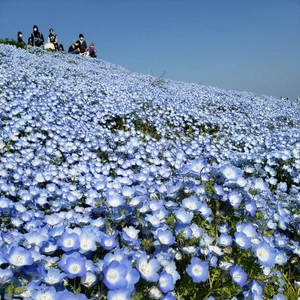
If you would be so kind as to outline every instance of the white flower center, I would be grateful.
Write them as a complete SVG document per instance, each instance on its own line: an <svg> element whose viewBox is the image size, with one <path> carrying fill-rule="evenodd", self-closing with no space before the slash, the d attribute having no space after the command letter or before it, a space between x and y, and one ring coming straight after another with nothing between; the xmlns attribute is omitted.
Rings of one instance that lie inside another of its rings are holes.
<svg viewBox="0 0 300 300"><path fill-rule="evenodd" d="M264 249L259 249L257 252L257 254L260 260L265 261L267 261L269 256L267 251Z"/></svg>
<svg viewBox="0 0 300 300"><path fill-rule="evenodd" d="M22 256L18 255L16 257L15 255L12 259L12 262L13 260L14 265L22 265L24 260Z"/></svg>
<svg viewBox="0 0 300 300"><path fill-rule="evenodd" d="M80 270L80 266L78 264L74 264L70 266L70 272L74 274L78 273Z"/></svg>
<svg viewBox="0 0 300 300"><path fill-rule="evenodd" d="M193 267L193 272L195 275L199 275L203 272L203 268L201 266L197 265Z"/></svg>
<svg viewBox="0 0 300 300"><path fill-rule="evenodd" d="M108 280L114 282L116 282L118 279L118 272L115 270L109 270L107 274Z"/></svg>
<svg viewBox="0 0 300 300"><path fill-rule="evenodd" d="M65 245L69 247L73 246L74 244L73 240L69 238L69 240L68 238L65 242Z"/></svg>
<svg viewBox="0 0 300 300"><path fill-rule="evenodd" d="M240 274L236 272L233 274L233 276L234 280L238 282L241 278L241 274Z"/></svg>

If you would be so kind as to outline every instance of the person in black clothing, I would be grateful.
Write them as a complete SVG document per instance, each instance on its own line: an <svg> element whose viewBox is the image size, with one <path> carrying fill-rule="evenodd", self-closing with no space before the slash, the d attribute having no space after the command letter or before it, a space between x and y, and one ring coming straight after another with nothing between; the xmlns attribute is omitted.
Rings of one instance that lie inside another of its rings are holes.
<svg viewBox="0 0 300 300"><path fill-rule="evenodd" d="M48 38L48 43L52 43L54 46L55 50L58 50L58 38L56 34L55 36L54 29L51 28L49 31L50 32Z"/></svg>
<svg viewBox="0 0 300 300"><path fill-rule="evenodd" d="M60 44L58 48L58 51L65 54L66 53L62 44Z"/></svg>
<svg viewBox="0 0 300 300"><path fill-rule="evenodd" d="M40 33L38 28L35 24L33 27L33 34L32 32L31 37L33 42L33 46L34 45L38 47L42 46L44 42L44 38L42 33Z"/></svg>
<svg viewBox="0 0 300 300"><path fill-rule="evenodd" d="M79 48L78 48L81 54L86 55L88 53L88 49L86 41L85 42L83 34L79 34L79 40L75 43L77 43L79 44Z"/></svg>
<svg viewBox="0 0 300 300"><path fill-rule="evenodd" d="M17 40L19 43L25 44L25 42L23 40L22 36L22 32L19 31L18 33Z"/></svg>
<svg viewBox="0 0 300 300"><path fill-rule="evenodd" d="M74 43L69 47L68 52L68 53L75 54L79 54L80 52L79 48L79 44L80 43L76 42Z"/></svg>
<svg viewBox="0 0 300 300"><path fill-rule="evenodd" d="M29 37L28 40L28 45L33 46L33 41L31 37Z"/></svg>

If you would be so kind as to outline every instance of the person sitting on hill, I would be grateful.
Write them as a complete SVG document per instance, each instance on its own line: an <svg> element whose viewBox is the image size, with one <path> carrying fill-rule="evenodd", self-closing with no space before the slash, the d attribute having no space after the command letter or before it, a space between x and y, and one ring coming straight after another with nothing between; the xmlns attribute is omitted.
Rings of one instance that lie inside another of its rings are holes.
<svg viewBox="0 0 300 300"><path fill-rule="evenodd" d="M69 47L68 52L68 53L75 54L79 54L80 52L79 47L79 43L76 42L74 43Z"/></svg>
<svg viewBox="0 0 300 300"><path fill-rule="evenodd" d="M66 53L62 44L61 43L58 47L58 51L64 54Z"/></svg>
<svg viewBox="0 0 300 300"><path fill-rule="evenodd" d="M28 40L28 45L33 46L33 41L31 37L29 37Z"/></svg>
<svg viewBox="0 0 300 300"><path fill-rule="evenodd" d="M44 47L44 49L47 49L58 50L58 39L57 35L54 34L54 30L52 28L48 31L50 32L48 36L48 42Z"/></svg>
<svg viewBox="0 0 300 300"><path fill-rule="evenodd" d="M20 44L21 43L25 45L25 41L24 43L22 36L22 32L19 31L17 36L17 40Z"/></svg>
<svg viewBox="0 0 300 300"><path fill-rule="evenodd" d="M44 38L42 33L41 32L40 33L38 28L35 24L33 27L33 34L32 32L31 36L33 43L33 45L38 47L42 46L44 42Z"/></svg>
<svg viewBox="0 0 300 300"><path fill-rule="evenodd" d="M86 55L88 54L88 50L86 41L84 40L84 36L83 34L79 34L79 39L76 43L80 44L79 45L79 50L81 54Z"/></svg>
<svg viewBox="0 0 300 300"><path fill-rule="evenodd" d="M97 58L95 57L97 57L96 52L97 52L94 46L94 43L91 43L88 50L90 58L91 57Z"/></svg>

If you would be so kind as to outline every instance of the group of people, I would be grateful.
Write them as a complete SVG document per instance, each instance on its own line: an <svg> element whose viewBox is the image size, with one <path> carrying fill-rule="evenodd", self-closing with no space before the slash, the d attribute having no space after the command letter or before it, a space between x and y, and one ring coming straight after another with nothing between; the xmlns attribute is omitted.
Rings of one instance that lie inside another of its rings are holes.
<svg viewBox="0 0 300 300"><path fill-rule="evenodd" d="M62 44L58 44L58 36L54 33L54 29L52 27L49 31L48 40L46 44L44 45L45 40L43 34L41 33L36 25L33 26L33 31L31 35L28 39L28 45L40 47L43 46L47 50L54 50L64 53L66 53ZM97 57L94 43L91 43L89 47L88 47L83 34L79 34L79 39L68 48L68 53L85 55L93 57ZM25 44L23 40L23 36L20 30L17 37L18 42Z"/></svg>

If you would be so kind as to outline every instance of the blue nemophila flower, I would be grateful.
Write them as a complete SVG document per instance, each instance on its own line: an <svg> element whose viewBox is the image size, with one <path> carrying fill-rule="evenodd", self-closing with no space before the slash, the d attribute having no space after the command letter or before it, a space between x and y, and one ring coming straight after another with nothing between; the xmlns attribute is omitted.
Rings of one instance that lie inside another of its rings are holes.
<svg viewBox="0 0 300 300"><path fill-rule="evenodd" d="M214 184L215 193L219 196L223 196L224 194L223 186L216 184Z"/></svg>
<svg viewBox="0 0 300 300"><path fill-rule="evenodd" d="M190 263L186 269L186 270L188 274L192 279L194 283L205 282L208 278L209 274L208 272L209 266L208 262L204 261L202 261L198 258L197 257L193 257Z"/></svg>
<svg viewBox="0 0 300 300"><path fill-rule="evenodd" d="M142 197L140 196L136 196L132 198L129 203L128 203L130 207L136 207L141 203L142 199Z"/></svg>
<svg viewBox="0 0 300 300"><path fill-rule="evenodd" d="M192 230L191 230L190 226L182 223L178 223L180 224L177 224L175 228L175 232L177 236L179 235L186 240L190 238L192 234Z"/></svg>
<svg viewBox="0 0 300 300"><path fill-rule="evenodd" d="M250 290L253 296L253 297L257 297L259 299L263 299L262 296L263 290L263 286L258 283L257 281L253 280L250 285ZM259 298L260 297L262 298Z"/></svg>
<svg viewBox="0 0 300 300"><path fill-rule="evenodd" d="M203 235L204 231L203 229L196 224L194 223L193 223L188 227L191 229L192 233L191 239L197 239L201 237Z"/></svg>
<svg viewBox="0 0 300 300"><path fill-rule="evenodd" d="M74 252L70 254L63 254L62 258L61 259L58 263L58 264L68 278L72 279L76 277L81 277L85 275L87 270L86 269L86 258L82 256L77 252Z"/></svg>
<svg viewBox="0 0 300 300"><path fill-rule="evenodd" d="M89 231L85 230L87 231L83 231L79 236L79 246L80 244L79 251L81 253L85 253L91 251L95 251L97 248L97 244L95 243L99 242L100 238L97 236L95 232Z"/></svg>
<svg viewBox="0 0 300 300"><path fill-rule="evenodd" d="M51 268L47 270L46 271L43 267L41 273L42 275L43 281L49 285L55 285L62 282L66 275L60 271L61 270L55 268Z"/></svg>
<svg viewBox="0 0 300 300"><path fill-rule="evenodd" d="M242 287L246 284L248 277L247 275L240 266L232 266L230 269L230 274L234 282L241 287Z"/></svg>
<svg viewBox="0 0 300 300"><path fill-rule="evenodd" d="M233 208L237 209L242 201L242 197L238 192L234 191L233 191L228 194L228 199L230 203L233 207Z"/></svg>
<svg viewBox="0 0 300 300"><path fill-rule="evenodd" d="M126 278L126 279L128 283L127 288L129 288L132 292L134 289L134 287L136 283L140 280L140 275L138 271L134 268L132 267L132 263L129 261L125 261L126 266L127 264L128 272Z"/></svg>
<svg viewBox="0 0 300 300"><path fill-rule="evenodd" d="M250 240L245 233L241 232L235 232L234 237L235 235L235 241L236 243L240 248L245 250L250 248L251 246L251 242Z"/></svg>
<svg viewBox="0 0 300 300"><path fill-rule="evenodd" d="M257 210L257 206L255 202L253 201L246 201L245 204L245 209L253 218L255 215Z"/></svg>
<svg viewBox="0 0 300 300"><path fill-rule="evenodd" d="M54 214L48 215L47 214L44 218L44 222L50 226L54 226L59 224L60 223L64 221L64 219L60 217L55 213Z"/></svg>
<svg viewBox="0 0 300 300"><path fill-rule="evenodd" d="M122 188L122 193L123 197L127 198L126 199L134 197L135 193L135 192L134 188L127 186L126 186Z"/></svg>
<svg viewBox="0 0 300 300"><path fill-rule="evenodd" d="M10 268L8 268L4 269L0 268L0 286L4 286L6 284L10 282L14 275Z"/></svg>
<svg viewBox="0 0 300 300"><path fill-rule="evenodd" d="M252 247L256 256L258 259L259 264L263 266L264 267L273 267L275 264L276 257L277 253L276 254L276 249L270 246L267 242L263 241L262 241L257 244L258 245L253 245Z"/></svg>
<svg viewBox="0 0 300 300"><path fill-rule="evenodd" d="M80 246L79 238L78 234L74 232L68 233L69 232L64 232L61 236L57 242L57 245L63 249L63 251L68 252L73 250L77 250Z"/></svg>
<svg viewBox="0 0 300 300"><path fill-rule="evenodd" d="M116 235L104 235L101 239L100 243L103 248L107 250L111 250L117 246L118 244L116 240Z"/></svg>
<svg viewBox="0 0 300 300"><path fill-rule="evenodd" d="M175 242L175 238L172 234L170 230L157 229L157 237L159 241L162 245L166 245L170 246L171 245Z"/></svg>
<svg viewBox="0 0 300 300"><path fill-rule="evenodd" d="M57 295L57 292L55 288L53 287L46 287L38 290L32 290L31 293L31 299L40 299L55 300L59 299Z"/></svg>
<svg viewBox="0 0 300 300"><path fill-rule="evenodd" d="M121 196L123 195L117 194L108 194L106 198L106 204L107 202L108 206L113 207L115 208L120 206L124 204L125 203L125 199Z"/></svg>
<svg viewBox="0 0 300 300"><path fill-rule="evenodd" d="M167 259L162 259L161 258L160 263L163 267L165 272L166 272L171 275L172 275L173 280L174 284L177 283L175 282L181 278L181 277L177 270L176 265L174 261L170 261ZM158 259L158 256L157 257Z"/></svg>
<svg viewBox="0 0 300 300"><path fill-rule="evenodd" d="M225 223L222 223L218 225L218 229L219 233L228 233L228 232L230 229L229 225L226 221Z"/></svg>
<svg viewBox="0 0 300 300"><path fill-rule="evenodd" d="M130 296L131 292L130 290L126 288L121 288L123 289L112 290L108 291L107 298L107 300L128 300L132 298Z"/></svg>
<svg viewBox="0 0 300 300"><path fill-rule="evenodd" d="M149 290L149 292L148 292L151 299L156 299L158 300L162 299L163 294L160 289L156 286L152 286Z"/></svg>
<svg viewBox="0 0 300 300"><path fill-rule="evenodd" d="M174 283L172 275L171 275L165 271L161 273L159 278L158 285L162 292L165 293L166 293L173 290L174 288Z"/></svg>
<svg viewBox="0 0 300 300"><path fill-rule="evenodd" d="M20 193L20 197L23 203L25 203L30 202L33 198L33 196L27 191L21 191Z"/></svg>
<svg viewBox="0 0 300 300"><path fill-rule="evenodd" d="M0 214L7 215L9 215L10 212L13 207L13 203L10 199L3 197L1 197L0 200Z"/></svg>
<svg viewBox="0 0 300 300"><path fill-rule="evenodd" d="M123 250L124 249L118 248L112 253L112 252L107 253L104 257L105 262L109 263L115 260L115 261L122 262L127 261L126 258L126 256Z"/></svg>
<svg viewBox="0 0 300 300"><path fill-rule="evenodd" d="M223 259L222 258L219 262L219 266L221 270L223 270L228 271L232 265L232 263Z"/></svg>
<svg viewBox="0 0 300 300"><path fill-rule="evenodd" d="M149 214L146 214L145 221L148 221L151 225L155 227L159 227L161 225L161 221L160 220L157 216Z"/></svg>
<svg viewBox="0 0 300 300"><path fill-rule="evenodd" d="M175 211L175 218L181 223L185 224L189 224L191 221L193 216L192 213L187 212L184 208L179 208L179 209Z"/></svg>
<svg viewBox="0 0 300 300"><path fill-rule="evenodd" d="M96 284L97 280L97 276L93 272L87 271L85 275L82 278L81 276L80 282L82 285L88 288L89 288Z"/></svg>
<svg viewBox="0 0 300 300"><path fill-rule="evenodd" d="M17 267L21 267L31 265L33 262L32 251L30 250L25 249L21 247L15 246L13 246L9 251L6 258L9 263Z"/></svg>
<svg viewBox="0 0 300 300"><path fill-rule="evenodd" d="M221 233L219 237L217 239L219 245L225 247L231 246L232 244L232 236L226 233Z"/></svg>
<svg viewBox="0 0 300 300"><path fill-rule="evenodd" d="M204 168L206 168L208 164L206 160L204 159L195 159L195 160L190 162L190 163L187 167L187 171L194 175L198 175L199 176Z"/></svg>
<svg viewBox="0 0 300 300"><path fill-rule="evenodd" d="M80 293L76 294L71 292L67 290L65 290L62 292L57 293L57 297L59 297L54 299L55 300L88 300L88 299L84 294Z"/></svg>
<svg viewBox="0 0 300 300"><path fill-rule="evenodd" d="M169 212L164 206L160 206L160 208L154 211L153 214L154 215L160 220L164 220L169 214Z"/></svg>
<svg viewBox="0 0 300 300"><path fill-rule="evenodd" d="M237 226L237 232L243 232L248 238L252 239L257 237L257 231L256 233L257 227L257 225L252 223L248 223L244 224L238 223Z"/></svg>
<svg viewBox="0 0 300 300"><path fill-rule="evenodd" d="M288 261L288 258L286 254L282 252L277 251L277 254L275 259L275 263L282 266L283 265Z"/></svg>
<svg viewBox="0 0 300 300"><path fill-rule="evenodd" d="M253 188L260 191L264 191L268 190L268 183L264 182L265 181L261 178L255 178L253 184Z"/></svg>
<svg viewBox="0 0 300 300"><path fill-rule="evenodd" d="M155 258L149 260L149 262L148 263L147 255L148 254L144 253L137 259L136 264L137 270L138 270L143 278L148 281L152 282L156 282L159 278L158 272L161 266L160 265L158 261L159 260L153 259Z"/></svg>
<svg viewBox="0 0 300 300"><path fill-rule="evenodd" d="M176 294L175 292L168 292L168 293L164 295L161 299L162 300L175 300L177 299Z"/></svg>
<svg viewBox="0 0 300 300"><path fill-rule="evenodd" d="M240 169L230 164L225 164L227 165L223 165L220 169L220 171L226 180L231 181L236 181L241 177L243 176L243 170Z"/></svg>
<svg viewBox="0 0 300 300"><path fill-rule="evenodd" d="M128 226L130 227L124 227L123 230L121 237L122 235L122 240L127 244L133 246L138 244L139 242L138 235L140 231L141 230L136 229L132 226Z"/></svg>
<svg viewBox="0 0 300 300"><path fill-rule="evenodd" d="M41 248L41 252L45 254L50 255L54 253L58 248L58 247L57 243L53 241L52 242L46 241L48 242L45 242Z"/></svg>
<svg viewBox="0 0 300 300"><path fill-rule="evenodd" d="M126 279L128 269L126 265L114 260L109 264L105 266L104 267L103 271L104 275L104 284L111 290L115 290L119 289L126 288L128 283Z"/></svg>
<svg viewBox="0 0 300 300"><path fill-rule="evenodd" d="M177 198L179 192L182 187L182 184L179 180L174 186L173 183L170 183L170 185L168 185L166 192L168 198L172 199L172 200L176 199L176 196Z"/></svg>
<svg viewBox="0 0 300 300"><path fill-rule="evenodd" d="M200 205L199 210L200 213L203 218L208 221L211 220L210 216L212 213L212 211L210 207L208 206L206 202L202 202Z"/></svg>
<svg viewBox="0 0 300 300"><path fill-rule="evenodd" d="M35 174L34 180L38 183L42 183L45 182L45 178L44 177L43 172L39 171L38 170Z"/></svg>
<svg viewBox="0 0 300 300"><path fill-rule="evenodd" d="M90 222L91 226L95 226L95 227L99 228L103 227L105 223L105 219L101 217L99 217L99 218L91 220Z"/></svg>
<svg viewBox="0 0 300 300"><path fill-rule="evenodd" d="M186 209L193 211L197 211L200 207L201 203L195 196L191 196L191 197L186 198L182 200L182 206Z"/></svg>
<svg viewBox="0 0 300 300"><path fill-rule="evenodd" d="M32 232L24 234L26 241L24 244L24 246L31 246L35 245L39 247L43 247L41 246L45 243L44 242L48 240L48 237L47 237L39 232L33 231Z"/></svg>

